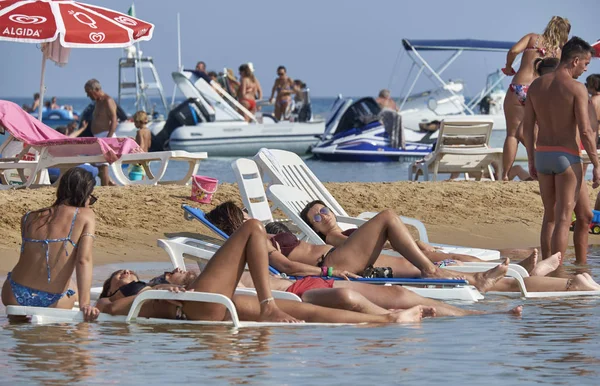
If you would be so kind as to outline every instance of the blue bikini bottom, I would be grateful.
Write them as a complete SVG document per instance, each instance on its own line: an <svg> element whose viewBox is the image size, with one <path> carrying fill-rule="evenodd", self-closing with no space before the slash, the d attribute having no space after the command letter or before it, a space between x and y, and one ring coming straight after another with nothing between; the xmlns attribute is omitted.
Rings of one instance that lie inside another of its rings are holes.
<svg viewBox="0 0 600 386"><path fill-rule="evenodd" d="M52 293L30 288L14 282L11 278L11 272L9 272L6 279L9 281L13 294L18 304L22 306L43 307L49 307L66 295L69 297L74 295L76 292L70 289L63 293Z"/></svg>

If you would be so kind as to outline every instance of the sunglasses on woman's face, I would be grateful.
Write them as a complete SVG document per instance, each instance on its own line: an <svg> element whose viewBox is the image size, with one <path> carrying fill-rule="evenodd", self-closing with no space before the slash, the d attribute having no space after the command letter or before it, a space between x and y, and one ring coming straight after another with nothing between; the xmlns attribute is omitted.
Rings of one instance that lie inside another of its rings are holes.
<svg viewBox="0 0 600 386"><path fill-rule="evenodd" d="M284 72L280 72L276 74L279 76L280 76L280 77L285 75L285 73Z"/></svg>
<svg viewBox="0 0 600 386"><path fill-rule="evenodd" d="M322 207L319 211L319 213L318 213L313 216L313 220L316 222L321 222L322 220L322 215L329 215L330 213L330 212L329 208L325 207Z"/></svg>
<svg viewBox="0 0 600 386"><path fill-rule="evenodd" d="M89 202L89 206L92 206L96 201L97 203L98 198L96 196L92 195L90 195Z"/></svg>

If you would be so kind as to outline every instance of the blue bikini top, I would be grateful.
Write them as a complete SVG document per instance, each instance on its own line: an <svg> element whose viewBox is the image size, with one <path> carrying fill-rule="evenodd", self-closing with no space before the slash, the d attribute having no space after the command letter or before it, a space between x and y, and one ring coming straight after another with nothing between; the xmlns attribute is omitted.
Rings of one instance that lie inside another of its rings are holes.
<svg viewBox="0 0 600 386"><path fill-rule="evenodd" d="M22 232L22 240L21 253L23 253L24 247L24 243L27 242L39 243L43 244L45 251L45 256L46 260L47 270L48 283L50 283L51 277L50 272L51 272L49 264L49 251L48 247L49 243L60 242L64 243L66 255L68 256L68 252L66 251L67 243L71 243L74 248L78 245L71 240L72 233L78 212L79 208L76 208L75 211L68 236L64 238L50 239L45 239L43 240L26 238L24 237L25 227L27 220L28 216L31 212L27 212L25 216L23 221Z"/></svg>

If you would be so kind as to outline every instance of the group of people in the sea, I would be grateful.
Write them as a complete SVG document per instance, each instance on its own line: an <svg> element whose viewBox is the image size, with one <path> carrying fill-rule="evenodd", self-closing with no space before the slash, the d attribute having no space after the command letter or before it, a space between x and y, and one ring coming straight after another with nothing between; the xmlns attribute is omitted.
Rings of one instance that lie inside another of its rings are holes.
<svg viewBox="0 0 600 386"><path fill-rule="evenodd" d="M400 286L378 286L349 280L360 277L409 277L465 279L480 291L519 292L516 279L505 277L511 257L487 271L473 274L455 272L442 268L479 260L473 256L445 253L413 237L398 216L392 210L384 210L359 228L343 231L331 210L321 201L310 202L301 213L301 218L321 236L325 244L316 245L300 240L281 223L264 224L249 217L232 202L225 202L207 214L207 219L230 236L201 272L174 269L145 282L131 270L117 270L105 282L99 300L93 305L90 297L93 245L95 238L95 216L91 207L99 200L93 193L96 179L83 168L73 168L65 173L58 184L56 200L52 206L27 213L21 218L22 241L20 258L2 287L2 302L7 305L72 308L77 301L86 321L96 320L100 312L116 315L126 315L137 295L148 289L212 292L232 298L241 320L281 322L372 323L411 322L434 316L462 316L482 313L463 309L420 296ZM588 234L584 224L592 217L580 151L585 150L592 165L593 187L600 185L600 172L596 147L598 122L595 108L599 102L590 100L589 90L598 90L600 78L588 77L587 87L575 80L586 71L592 55L591 45L577 37L568 38L570 24L565 18L553 17L543 35L528 34L510 50L504 72L515 76L506 98L507 140L505 144L505 174L510 172L518 139L522 139L527 150L530 176L539 181L544 210L541 238L541 257L535 249L529 257L519 262L530 274L524 280L528 292L600 291L600 286L587 272L564 278L546 276L561 266L566 250L572 210L577 213L575 244L577 262L585 261ZM154 301L143 306L140 316L177 319L220 321L229 318L223 305L186 301ZM85 87L86 92L95 102L93 135L110 134L116 129L115 110L109 107L115 102L103 93L98 81L90 80ZM246 108L252 107L248 90L258 91L249 65L241 65L241 100ZM284 67L279 67L271 98L291 84ZM274 299L272 290L283 290L299 295L303 303ZM234 294L237 287L254 287L258 296ZM300 278L296 280L271 276L269 264L284 274ZM518 73L511 68L514 58L522 52L523 58ZM77 292L70 288L73 271L77 278ZM514 315L522 314L522 306L506 311ZM392 248L399 256L381 252ZM382 93L382 103L390 96Z"/></svg>
<svg viewBox="0 0 600 386"><path fill-rule="evenodd" d="M263 99L264 95L260 82L255 74L255 70L252 62L244 63L239 66L239 80L235 75L233 70L227 69L223 72L207 71L205 61L199 61L192 72L198 77L203 79L208 83L214 85L216 83L232 96L237 99L242 106L253 114L261 109L256 103ZM280 64L275 72L277 76L273 84L269 98L269 104L274 104L274 110L273 114L276 120L289 119L291 108L294 103L303 102L304 92L308 86L300 79L293 79L288 76L286 67ZM247 115L245 119L250 119Z"/></svg>
<svg viewBox="0 0 600 386"><path fill-rule="evenodd" d="M72 308L77 301L86 321L95 320L101 312L113 315L127 314L137 295L148 289L212 292L232 298L241 320L282 322L369 323L412 322L435 316L463 316L482 313L463 309L420 296L401 286L380 286L348 280L359 277L408 277L466 279L481 292L494 291L519 292L515 278L505 278L510 261L510 257L488 271L473 274L441 269L446 266L480 260L473 256L443 253L428 244L415 240L397 215L386 209L357 229L342 231L330 209L319 201L309 202L300 215L325 241L326 245L316 245L301 241L281 223L263 224L257 220L248 218L241 208L230 202L222 203L206 215L209 220L230 236L209 261L202 273L175 269L146 282L129 269L117 270L105 281L99 301L92 305L91 296L93 242L95 238L95 217L92 207L99 199L94 194L95 180L89 171L76 167L67 171L60 180L54 205L27 213L22 218L22 246L19 260L2 287L2 302L7 305ZM529 257L519 262L530 274L524 281L528 291L599 291L600 287L587 273L566 278L546 277L561 264L562 254L557 253L540 262L535 249ZM143 306L140 315L144 317L216 321L227 320L228 316L223 305L186 301L153 301ZM304 302L274 300L271 290L284 290L298 295ZM294 281L269 274L269 265L288 275L302 277ZM237 287L256 287L257 296L235 295ZM522 306L505 311L516 316L522 314ZM71 288L73 271L77 276L76 292ZM399 256L382 253L385 248L392 248Z"/></svg>

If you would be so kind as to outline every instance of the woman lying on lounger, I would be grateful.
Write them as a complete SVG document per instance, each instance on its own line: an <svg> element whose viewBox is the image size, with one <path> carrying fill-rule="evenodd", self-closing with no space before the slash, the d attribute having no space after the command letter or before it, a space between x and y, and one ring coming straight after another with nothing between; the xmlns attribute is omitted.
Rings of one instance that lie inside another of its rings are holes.
<svg viewBox="0 0 600 386"><path fill-rule="evenodd" d="M389 314L390 310L408 309L417 306L434 307L436 316L462 316L482 314L487 312L461 309L436 300L425 298L401 286L386 286L317 277L306 277L294 281L270 274L270 286L272 290L287 291L300 297L303 302L330 308L342 309L376 315L382 315ZM149 281L148 285L174 284L186 287L196 279L197 273L193 271L186 271L176 268ZM255 288L250 273L244 271L238 286L244 288ZM506 312L513 315L521 315L523 306L518 306Z"/></svg>
<svg viewBox="0 0 600 386"><path fill-rule="evenodd" d="M240 319L246 321L285 322L296 322L301 321L331 323L381 323L418 321L424 316L434 316L435 308L417 306L406 310L390 312L382 315L374 315L342 310L334 312L327 308L299 302L273 299L269 283L268 256L267 246L265 242L266 233L262 224L256 220L249 220L238 229L212 257L201 274L185 286L165 284L154 288L175 291L189 291L208 292L221 294L233 300ZM127 314L137 294L149 287L130 271L121 270L112 274L104 284L102 294L96 305L100 311L114 315L122 315ZM216 321L229 320L224 305L191 301L176 302L170 301L146 302L142 308L139 316L179 319ZM233 295L247 263L252 279L256 286L257 296Z"/></svg>
<svg viewBox="0 0 600 386"><path fill-rule="evenodd" d="M420 273L422 277L465 278L481 292L490 290L508 292L520 292L518 282L513 279L504 279L508 266L509 260L486 272L476 273L458 273L440 269L424 256L397 215L390 210L385 210L363 225L345 242L336 248L329 245L313 245L298 240L291 233L286 237L279 237L273 242L267 242L270 264L281 272L296 276L332 276L344 278L357 277L370 265L391 267L395 276L399 276L405 268L404 259L387 255L380 255L384 243L389 240L394 248L404 256L419 269L416 276ZM578 275L571 279L537 277L529 277L524 279L528 291L539 292L549 292L571 290L599 290L600 286L589 277ZM207 219L226 233L231 233L244 222L244 213L233 202L227 202L220 205L206 215Z"/></svg>
<svg viewBox="0 0 600 386"><path fill-rule="evenodd" d="M352 228L344 231L339 226L335 215L321 200L315 200L306 205L300 214L303 221L308 225L329 245L336 247L341 246L358 228ZM420 241L416 241L423 254L439 266L454 265L460 265L462 261L480 262L483 261L475 257L462 254L445 253L426 243ZM556 269L560 264L559 255L553 255L551 258L544 260L538 264L538 254L536 249L529 255L531 256L517 263L526 269L531 276L545 276ZM405 259L402 259L403 266L402 271L410 273L414 275L418 275L417 268ZM383 255L380 257L387 262L396 260L390 260L388 256ZM387 211L386 215L396 216L392 211ZM384 246L387 248L392 248L389 242ZM267 233L274 234L278 232L270 232L268 227Z"/></svg>
<svg viewBox="0 0 600 386"><path fill-rule="evenodd" d="M393 217L385 210L363 225L357 232L363 235L364 239L350 240L337 248L327 245L315 245L303 242L293 236L288 238L271 239L267 244L270 264L281 272L295 276L333 276L343 278L357 278L375 264L391 268L395 277L454 278L465 278L482 292L486 292L494 283L505 275L508 267L508 260L487 272L477 273L459 273L443 270L434 265L418 248L407 229L397 216ZM229 235L245 221L243 211L232 202L224 202L206 215L207 219ZM404 270L406 266L401 258L379 254L387 241L419 270L407 274Z"/></svg>
<svg viewBox="0 0 600 386"><path fill-rule="evenodd" d="M542 277L557 269L561 262L561 254L557 253L538 263L536 249L531 256L522 263L527 269L531 276L523 279L528 291L539 292L558 292L566 290L579 291L595 291L600 290L600 285L588 274L576 275L568 279L548 278ZM339 247L349 240L351 235L356 233L359 238L358 228L350 229L343 231L338 225L335 215L318 199L306 205L301 214L302 219L316 232L330 244ZM517 280L505 278L497 282L491 290L505 292L519 292ZM389 210L387 210L379 214L394 218L401 222L396 214Z"/></svg>
<svg viewBox="0 0 600 386"><path fill-rule="evenodd" d="M92 245L95 238L95 214L89 207L97 200L92 194L96 182L91 173L81 168L72 168L65 173L61 179L57 190L55 202L49 207L26 213L21 220L22 239L21 252L17 264L7 277L2 289L2 302L6 305L15 305L41 307L72 308L77 298L74 291L69 287L74 269L77 275L78 302L86 320L91 320L97 318L98 310L90 306L90 292L92 277Z"/></svg>

